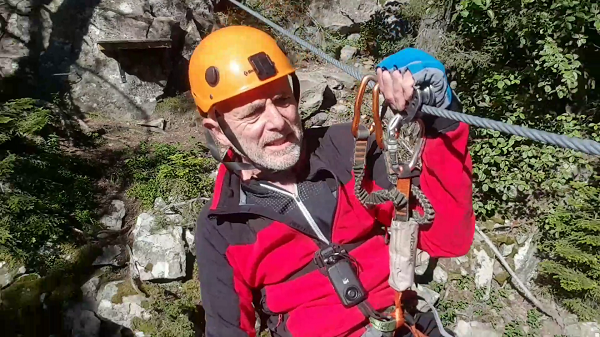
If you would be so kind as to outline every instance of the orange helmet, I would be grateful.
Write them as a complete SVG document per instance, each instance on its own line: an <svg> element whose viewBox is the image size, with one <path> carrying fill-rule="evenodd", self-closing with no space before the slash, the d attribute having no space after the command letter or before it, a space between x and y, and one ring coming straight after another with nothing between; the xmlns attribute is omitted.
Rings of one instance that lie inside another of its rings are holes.
<svg viewBox="0 0 600 337"><path fill-rule="evenodd" d="M200 113L204 116L215 104L280 78L292 74L296 71L287 57L270 35L258 29L246 26L230 26L218 30L210 34L200 42L191 57L189 65L189 78L191 92Z"/></svg>

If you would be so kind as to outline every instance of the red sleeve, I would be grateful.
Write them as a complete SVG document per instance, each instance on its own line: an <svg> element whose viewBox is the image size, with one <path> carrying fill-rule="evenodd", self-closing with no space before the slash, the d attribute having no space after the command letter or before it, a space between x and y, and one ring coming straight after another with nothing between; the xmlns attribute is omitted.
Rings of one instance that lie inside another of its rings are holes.
<svg viewBox="0 0 600 337"><path fill-rule="evenodd" d="M452 131L440 134L436 137L427 139L422 155L423 171L420 176L421 189L428 198L436 213L434 221L431 225L421 228L418 248L427 252L433 257L455 257L465 255L469 250L473 240L475 225L472 197L472 162L468 148L469 126L461 122L459 127Z"/></svg>

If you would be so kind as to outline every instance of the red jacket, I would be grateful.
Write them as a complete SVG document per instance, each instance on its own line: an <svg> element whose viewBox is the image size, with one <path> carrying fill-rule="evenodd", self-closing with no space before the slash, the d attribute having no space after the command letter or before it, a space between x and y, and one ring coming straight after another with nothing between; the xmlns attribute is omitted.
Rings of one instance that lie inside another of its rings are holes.
<svg viewBox="0 0 600 337"><path fill-rule="evenodd" d="M368 321L357 307L347 309L343 307L327 277L320 273L312 261L314 254L319 248L319 242L292 221L285 223L285 218L265 207L240 204L240 179L221 165L216 181L213 199L202 211L197 221L196 242L203 306L206 313L206 337L255 336L255 309L263 316L274 336L361 336ZM306 130L303 151L310 161L309 170L326 169L338 178L337 206L332 226L332 242L346 247L359 265L359 277L368 293L368 302L378 311L393 305L393 290L388 286L389 266L389 253L382 236L374 232L383 223L390 225L393 208L390 202L367 210L353 194L354 180L352 170L354 143L349 123L326 128ZM467 125L427 116L426 122L428 134L423 154L423 171L417 180L437 213L433 224L420 230L419 247L435 257L454 257L466 254L472 242L474 231L474 215L472 207L472 166L467 146L469 129ZM368 191L389 187L382 157L374 141L370 143L374 151L369 157L364 185Z"/></svg>

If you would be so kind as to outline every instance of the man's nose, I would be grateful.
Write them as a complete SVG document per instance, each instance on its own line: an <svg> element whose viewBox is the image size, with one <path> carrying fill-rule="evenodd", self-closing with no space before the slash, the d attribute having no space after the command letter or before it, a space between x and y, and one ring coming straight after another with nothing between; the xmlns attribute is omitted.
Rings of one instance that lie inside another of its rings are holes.
<svg viewBox="0 0 600 337"><path fill-rule="evenodd" d="M266 103L264 114L267 119L267 128L271 130L281 130L286 126L286 122L282 115L277 108L275 104L269 99Z"/></svg>

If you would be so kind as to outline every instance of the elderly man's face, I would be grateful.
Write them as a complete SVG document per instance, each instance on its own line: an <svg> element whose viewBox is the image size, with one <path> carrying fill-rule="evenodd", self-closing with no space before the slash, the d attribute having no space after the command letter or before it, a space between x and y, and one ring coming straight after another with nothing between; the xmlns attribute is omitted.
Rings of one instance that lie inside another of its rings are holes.
<svg viewBox="0 0 600 337"><path fill-rule="evenodd" d="M303 133L297 106L293 93L287 78L282 78L216 105L215 109L237 138L243 151L253 163L260 167L273 170L287 170L296 164L300 156ZM227 146L232 146L214 120L208 120L203 124L211 129L220 142ZM211 119L215 117L214 113L210 113Z"/></svg>

